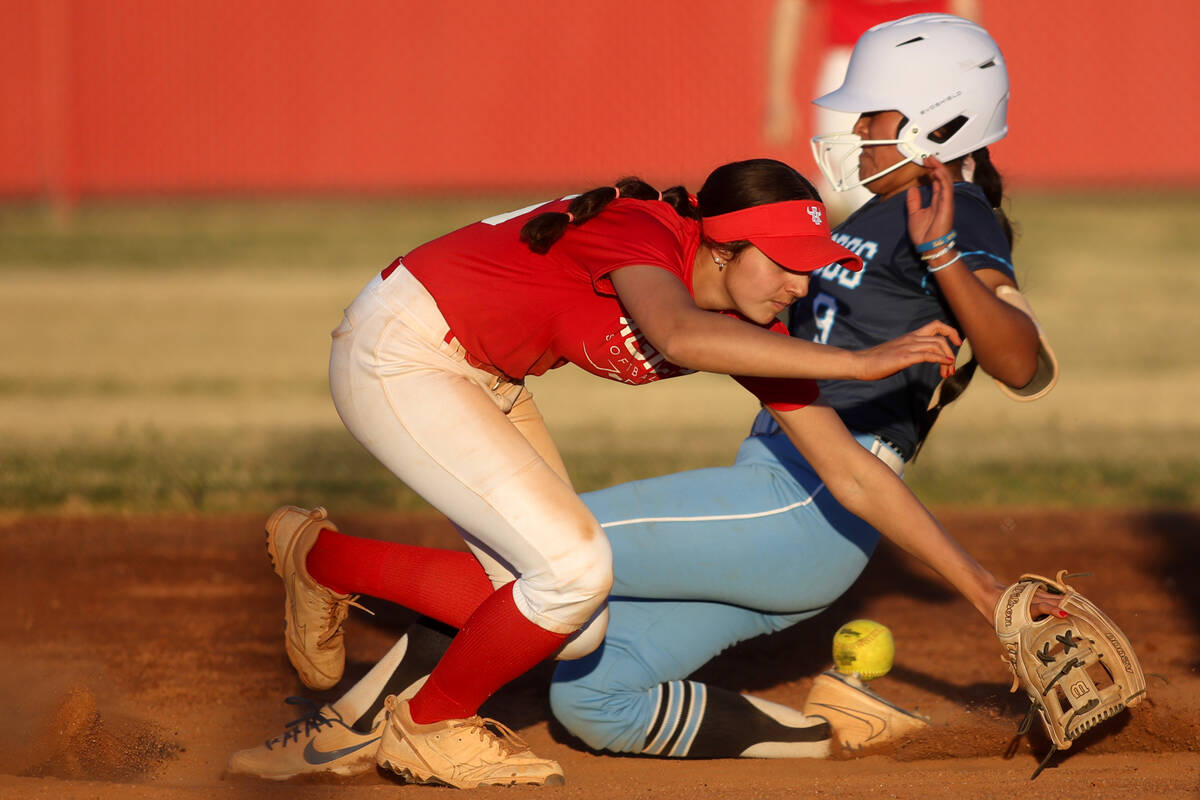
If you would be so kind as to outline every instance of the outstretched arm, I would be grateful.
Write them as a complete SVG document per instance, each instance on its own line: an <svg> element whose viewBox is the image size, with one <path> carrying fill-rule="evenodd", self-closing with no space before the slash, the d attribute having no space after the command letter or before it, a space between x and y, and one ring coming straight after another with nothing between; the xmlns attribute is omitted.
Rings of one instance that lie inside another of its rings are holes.
<svg viewBox="0 0 1200 800"><path fill-rule="evenodd" d="M818 404L791 411L770 411L785 433L818 474L834 497L847 509L871 525L885 537L934 570L958 591L990 622L996 605L1006 586L967 552L934 518L897 475L856 441L833 410L827 406ZM1056 603L1047 596L1040 599L1034 609L1041 614L1055 614Z"/></svg>
<svg viewBox="0 0 1200 800"><path fill-rule="evenodd" d="M953 352L946 340L961 344L955 329L936 321L910 334L867 350L851 351L775 334L748 322L699 308L681 281L669 271L653 266L628 266L611 272L611 279L621 301L643 335L670 362L693 370L760 377L876 380L920 362L938 363L945 371L953 367Z"/></svg>

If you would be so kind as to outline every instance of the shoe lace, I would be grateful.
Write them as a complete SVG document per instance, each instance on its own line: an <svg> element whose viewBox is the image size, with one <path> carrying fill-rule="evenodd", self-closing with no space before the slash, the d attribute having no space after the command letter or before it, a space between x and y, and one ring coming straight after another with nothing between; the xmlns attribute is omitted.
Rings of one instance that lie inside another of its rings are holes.
<svg viewBox="0 0 1200 800"><path fill-rule="evenodd" d="M322 714L318 705L308 698L295 696L285 698L287 704L307 707L307 713L285 725L285 730L282 735L266 740L265 745L268 750L273 750L276 745L285 747L291 742L299 742L301 737L301 728L303 728L303 736L307 738L324 727L332 727L334 722Z"/></svg>
<svg viewBox="0 0 1200 800"><path fill-rule="evenodd" d="M491 744L497 747L502 755L507 756L531 750L529 746L519 735L506 725L494 719L475 716L458 721L459 725L467 734L476 735L486 744ZM397 695L388 695L384 702L384 708L389 714L394 711L399 699Z"/></svg>
<svg viewBox="0 0 1200 800"><path fill-rule="evenodd" d="M530 750L529 746L522 738L506 725L494 719L475 716L464 721L464 727L470 728L472 733L480 736L485 742L489 742L498 747L502 755L512 755Z"/></svg>
<svg viewBox="0 0 1200 800"><path fill-rule="evenodd" d="M374 617L374 612L357 602L359 595L349 595L331 600L329 604L324 631L317 641L317 646L322 646L339 633L342 625L348 616L350 607L357 608Z"/></svg>

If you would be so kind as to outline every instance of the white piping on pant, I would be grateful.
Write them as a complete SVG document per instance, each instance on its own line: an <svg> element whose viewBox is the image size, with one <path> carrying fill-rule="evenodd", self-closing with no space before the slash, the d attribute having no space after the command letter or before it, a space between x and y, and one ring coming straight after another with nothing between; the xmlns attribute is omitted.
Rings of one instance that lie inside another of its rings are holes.
<svg viewBox="0 0 1200 800"><path fill-rule="evenodd" d="M647 517L601 523L602 528L608 528L634 524L666 522L721 521L760 518L785 513L791 510L811 504L819 493L825 489L823 482L813 491L807 499L790 504L777 509L741 514L713 515L682 517Z"/></svg>

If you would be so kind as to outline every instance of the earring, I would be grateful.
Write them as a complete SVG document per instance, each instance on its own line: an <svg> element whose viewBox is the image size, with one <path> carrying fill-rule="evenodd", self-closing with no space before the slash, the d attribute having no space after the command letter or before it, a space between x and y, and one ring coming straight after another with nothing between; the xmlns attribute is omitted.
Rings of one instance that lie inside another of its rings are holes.
<svg viewBox="0 0 1200 800"><path fill-rule="evenodd" d="M727 262L718 256L714 253L712 256L714 262L718 268L719 272L724 270Z"/></svg>

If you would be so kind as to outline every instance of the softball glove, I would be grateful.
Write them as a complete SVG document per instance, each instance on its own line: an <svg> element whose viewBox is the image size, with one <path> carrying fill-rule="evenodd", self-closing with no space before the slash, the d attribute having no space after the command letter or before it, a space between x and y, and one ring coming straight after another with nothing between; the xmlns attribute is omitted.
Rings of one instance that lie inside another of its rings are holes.
<svg viewBox="0 0 1200 800"><path fill-rule="evenodd" d="M1026 734L1035 716L1039 717L1052 743L1051 750L1030 778L1036 778L1057 751L1068 749L1080 735L1145 697L1146 680L1129 640L1101 610L1063 581L1067 571L1061 570L1055 580L1028 573L1005 591L995 610L994 625L1004 650L1003 658L1014 674L1012 692L1022 687L1031 700L1032 707L1017 732ZM1049 616L1034 620L1029 609L1039 589L1061 597L1058 606L1068 614L1065 618Z"/></svg>

